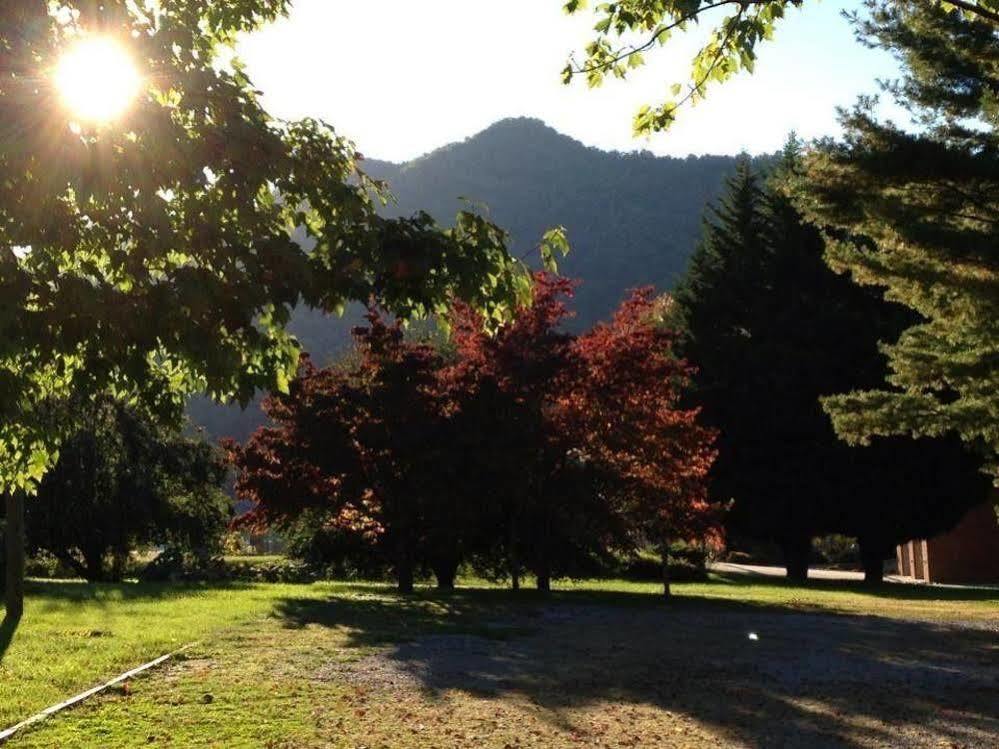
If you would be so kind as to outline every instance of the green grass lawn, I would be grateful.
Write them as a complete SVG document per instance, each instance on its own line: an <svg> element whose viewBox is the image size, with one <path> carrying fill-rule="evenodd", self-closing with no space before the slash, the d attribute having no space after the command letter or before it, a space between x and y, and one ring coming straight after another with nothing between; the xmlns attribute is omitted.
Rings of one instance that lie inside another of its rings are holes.
<svg viewBox="0 0 999 749"><path fill-rule="evenodd" d="M29 585L25 614L14 633L0 638L0 651L5 650L0 661L0 725L7 727L35 712L192 641L200 640L235 624L267 615L280 597L322 595L329 592L300 586L272 584L213 586L153 584L90 585L80 582L32 581Z"/></svg>
<svg viewBox="0 0 999 749"><path fill-rule="evenodd" d="M131 584L31 583L25 616L0 659L0 728L188 642L199 642L177 661L33 728L12 742L15 747L117 747L145 745L255 747L575 746L589 736L593 746L675 745L642 739L676 733L682 746L714 746L724 740L758 742L773 721L714 711L712 695L734 689L729 699L758 705L760 715L791 711L786 723L797 730L852 731L858 736L877 736L876 727L844 720L842 707L859 693L852 681L833 702L829 688L809 697L807 690L759 686L758 663L747 663L746 628L762 630L761 648L773 648L772 659L810 652L817 638L832 638L825 649L856 660L855 669L889 669L880 678L901 678L898 663L917 656L940 660L950 649L971 660L999 656L996 631L986 628L999 620L997 592L894 585L870 592L858 586L817 583L804 588L773 581L716 578L710 582L675 585L676 598L663 604L656 585L618 581L585 581L560 585L548 600L528 590L518 595L482 583L450 595L425 589L405 599L384 585L323 583L308 585L257 584L216 586ZM510 650L510 658L469 664L469 670L502 686L493 693L447 679L448 648L470 636L473 650L488 641ZM396 686L395 668L411 662L445 670L416 684L407 676ZM827 613L814 620L838 624L801 640L795 614ZM945 647L941 628L958 621L972 625ZM557 638L561 651L534 650L539 631ZM428 637L444 649L409 653L405 645ZM699 672L697 691L678 690L675 678ZM964 721L991 730L987 717L975 713ZM973 711L975 685L960 692ZM913 733L904 745L919 746L922 737ZM913 700L891 708L904 716ZM922 725L924 714L912 714L911 726Z"/></svg>

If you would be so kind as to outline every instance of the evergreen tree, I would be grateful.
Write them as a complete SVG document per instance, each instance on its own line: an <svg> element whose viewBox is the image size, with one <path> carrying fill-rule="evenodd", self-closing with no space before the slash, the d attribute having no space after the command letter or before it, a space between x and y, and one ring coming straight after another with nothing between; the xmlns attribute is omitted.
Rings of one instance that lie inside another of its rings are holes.
<svg viewBox="0 0 999 749"><path fill-rule="evenodd" d="M983 452L994 479L999 477L999 152L999 19L947 9L945 5L889 1L868 3L869 15L858 27L865 42L894 52L904 65L904 78L886 88L910 112L920 128L912 132L876 119L869 100L843 115L844 141L824 143L808 160L807 179L801 182L802 205L812 217L843 232L827 244L830 265L860 283L884 289L885 297L915 310L919 316L885 351L888 358L888 386L862 388L825 400L837 431L848 439L863 443L878 435L957 435Z"/></svg>
<svg viewBox="0 0 999 749"><path fill-rule="evenodd" d="M926 441L914 445L902 440L882 440L870 450L851 447L838 440L820 404L820 397L843 389L870 386L879 380L883 364L877 344L911 322L911 313L831 272L823 261L824 241L820 231L806 222L782 190L800 166L799 146L793 136L784 152L782 165L764 187L745 165L732 178L729 193L707 223L705 237L676 296L684 332L683 354L701 369L694 381L709 424L720 428L719 456L713 476L716 499L734 498L728 524L734 532L775 541L783 548L790 577L806 577L811 536L834 531L859 537L869 578L880 580L882 560L894 544L909 537L934 533L957 521L965 509L985 496L967 457L957 445Z"/></svg>
<svg viewBox="0 0 999 749"><path fill-rule="evenodd" d="M777 542L783 550L790 575L801 578L806 574L808 542L815 529L814 519L795 498L799 492L773 483L779 473L768 468L777 463L776 454L781 438L772 411L776 405L773 384L775 358L766 351L768 323L765 307L771 304L764 271L770 267L771 250L767 245L768 219L763 191L747 160L743 158L729 182L727 192L717 205L709 207L703 238L692 257L688 272L675 291L677 321L682 333L681 353L699 370L694 380L698 402L703 405L706 423L718 428L718 457L712 474L715 497L725 500L736 498L729 527Z"/></svg>

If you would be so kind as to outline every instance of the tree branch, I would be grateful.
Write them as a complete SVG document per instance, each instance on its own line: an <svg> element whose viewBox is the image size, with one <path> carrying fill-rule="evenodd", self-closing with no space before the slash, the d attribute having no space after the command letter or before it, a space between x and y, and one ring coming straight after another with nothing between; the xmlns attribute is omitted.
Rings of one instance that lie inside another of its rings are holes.
<svg viewBox="0 0 999 749"><path fill-rule="evenodd" d="M992 23L999 24L999 13L983 7L975 3L969 2L965 0L944 0L949 4L976 15L985 20L991 21Z"/></svg>
<svg viewBox="0 0 999 749"><path fill-rule="evenodd" d="M703 13L727 5L738 5L742 6L766 2L766 0L749 0L745 2L738 0L719 0L718 2L712 3L699 8L695 11L675 20L671 23L658 29L647 41L638 46L624 47L614 52L611 58L604 62L596 65L588 65L572 68L572 75L582 74L609 69L615 65L633 54L647 51L653 47L664 34L691 20L695 20Z"/></svg>

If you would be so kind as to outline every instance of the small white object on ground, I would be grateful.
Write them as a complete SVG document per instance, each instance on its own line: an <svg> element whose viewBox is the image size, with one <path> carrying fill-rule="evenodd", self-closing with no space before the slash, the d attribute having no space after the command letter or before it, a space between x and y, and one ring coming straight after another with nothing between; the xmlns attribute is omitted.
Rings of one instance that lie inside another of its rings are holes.
<svg viewBox="0 0 999 749"><path fill-rule="evenodd" d="M753 632L749 632L748 635L748 639L754 641L758 641L759 637L757 633Z"/></svg>

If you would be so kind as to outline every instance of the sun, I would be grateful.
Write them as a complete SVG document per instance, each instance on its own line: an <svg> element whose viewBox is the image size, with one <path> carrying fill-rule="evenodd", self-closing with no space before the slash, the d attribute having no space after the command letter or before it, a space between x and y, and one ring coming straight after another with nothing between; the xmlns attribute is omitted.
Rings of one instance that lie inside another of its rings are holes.
<svg viewBox="0 0 999 749"><path fill-rule="evenodd" d="M100 36L86 37L75 43L63 53L54 71L55 85L64 104L74 117L90 123L105 123L120 117L129 107L140 91L142 79L131 57L125 48L113 39Z"/></svg>

